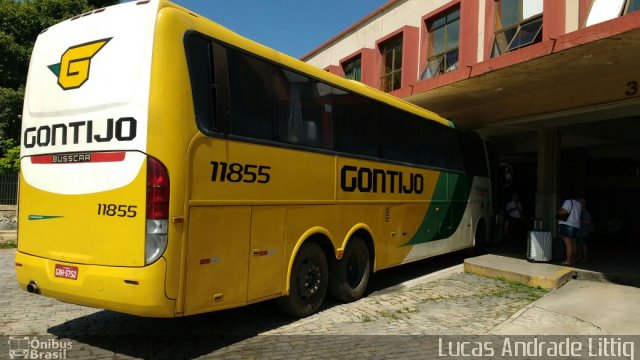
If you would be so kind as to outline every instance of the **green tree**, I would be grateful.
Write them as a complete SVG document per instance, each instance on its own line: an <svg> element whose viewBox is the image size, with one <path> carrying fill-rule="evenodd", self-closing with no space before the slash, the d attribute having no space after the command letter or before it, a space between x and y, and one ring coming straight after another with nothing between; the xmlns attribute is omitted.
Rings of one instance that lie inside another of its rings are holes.
<svg viewBox="0 0 640 360"><path fill-rule="evenodd" d="M17 170L19 165L19 151L21 118L24 95L24 90L29 63L29 58L38 34L43 30L61 21L90 10L116 4L118 0L0 0L0 173Z"/></svg>

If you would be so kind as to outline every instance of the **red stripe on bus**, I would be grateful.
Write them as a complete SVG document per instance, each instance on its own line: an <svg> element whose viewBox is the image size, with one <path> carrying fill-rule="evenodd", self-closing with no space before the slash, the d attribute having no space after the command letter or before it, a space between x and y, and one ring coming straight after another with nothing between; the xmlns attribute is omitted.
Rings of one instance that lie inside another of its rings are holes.
<svg viewBox="0 0 640 360"><path fill-rule="evenodd" d="M110 152L106 153L94 153L90 155L92 155L91 162L116 162L123 161L125 158L126 153L124 152Z"/></svg>

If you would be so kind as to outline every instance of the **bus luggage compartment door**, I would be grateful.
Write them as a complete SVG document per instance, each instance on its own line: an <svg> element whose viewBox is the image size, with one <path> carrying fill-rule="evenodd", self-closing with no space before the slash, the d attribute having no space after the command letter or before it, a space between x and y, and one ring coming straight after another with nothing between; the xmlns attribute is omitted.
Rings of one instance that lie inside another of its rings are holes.
<svg viewBox="0 0 640 360"><path fill-rule="evenodd" d="M212 206L210 207L191 207L190 213L185 296L185 314L192 314L242 305L246 303L247 295L248 259L250 237L251 207L239 206Z"/></svg>

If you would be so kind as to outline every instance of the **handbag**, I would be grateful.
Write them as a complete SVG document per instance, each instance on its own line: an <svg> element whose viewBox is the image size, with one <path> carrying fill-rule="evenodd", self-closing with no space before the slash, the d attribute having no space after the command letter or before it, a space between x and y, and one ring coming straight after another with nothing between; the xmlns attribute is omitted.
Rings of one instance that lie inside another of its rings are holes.
<svg viewBox="0 0 640 360"><path fill-rule="evenodd" d="M562 221L567 221L571 213L573 205L573 200L569 200L571 201L571 205L570 209L568 213L560 214L556 214L556 219Z"/></svg>

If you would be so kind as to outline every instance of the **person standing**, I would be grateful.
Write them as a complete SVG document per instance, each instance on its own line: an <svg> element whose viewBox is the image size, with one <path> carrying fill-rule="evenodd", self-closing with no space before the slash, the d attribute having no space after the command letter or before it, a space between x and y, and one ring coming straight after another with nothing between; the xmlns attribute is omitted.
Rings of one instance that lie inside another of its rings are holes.
<svg viewBox="0 0 640 360"><path fill-rule="evenodd" d="M582 208L580 202L570 197L569 199L565 200L561 208L557 211L558 225L558 235L562 238L565 245L566 255L566 260L561 264L566 265L573 265L575 261L577 252L576 239L580 229Z"/></svg>
<svg viewBox="0 0 640 360"><path fill-rule="evenodd" d="M512 243L518 243L525 237L524 230L524 214L523 210L522 205L519 201L518 194L514 192L512 195L511 201L506 204L505 209L506 217L506 221L507 239Z"/></svg>
<svg viewBox="0 0 640 360"><path fill-rule="evenodd" d="M593 229L592 218L590 213L587 208L587 203L586 199L578 199L582 207L581 218L581 225L580 230L578 234L577 241L577 261L582 262L587 262L588 259L587 254L587 248L588 238L590 233Z"/></svg>

